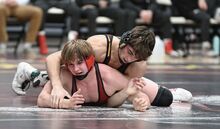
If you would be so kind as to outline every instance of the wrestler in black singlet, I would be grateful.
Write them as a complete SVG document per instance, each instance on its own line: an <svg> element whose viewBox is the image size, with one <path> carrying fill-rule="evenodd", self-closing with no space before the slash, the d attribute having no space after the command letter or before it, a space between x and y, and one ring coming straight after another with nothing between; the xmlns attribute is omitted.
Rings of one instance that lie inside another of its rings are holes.
<svg viewBox="0 0 220 129"><path fill-rule="evenodd" d="M98 90L98 101L96 102L85 103L82 105L87 106L103 106L107 103L108 99L110 96L107 95L105 91L102 79L99 68L97 62L96 64L95 62L94 67L95 65L96 75ZM73 75L72 80L72 94L71 92L72 96L74 92L75 93L77 90L76 79Z"/></svg>
<svg viewBox="0 0 220 129"><path fill-rule="evenodd" d="M104 35L106 36L107 44L107 49L105 59L103 62L104 64L108 65L109 61L110 63L111 55L112 43L113 39L113 35ZM128 64L122 64L117 70L121 72L123 75L124 73L127 68L131 63L126 63Z"/></svg>
<svg viewBox="0 0 220 129"><path fill-rule="evenodd" d="M172 93L167 88L160 86L160 89L159 87L158 92L154 100L151 104L153 106L165 107L170 106L171 103L172 105L173 98ZM105 59L103 63L107 65L108 65L109 62L111 58L111 53L112 45L113 35L105 35L107 40L107 48L106 55ZM121 72L123 75L124 73L127 68L131 63L126 63L128 64L122 64L117 70Z"/></svg>

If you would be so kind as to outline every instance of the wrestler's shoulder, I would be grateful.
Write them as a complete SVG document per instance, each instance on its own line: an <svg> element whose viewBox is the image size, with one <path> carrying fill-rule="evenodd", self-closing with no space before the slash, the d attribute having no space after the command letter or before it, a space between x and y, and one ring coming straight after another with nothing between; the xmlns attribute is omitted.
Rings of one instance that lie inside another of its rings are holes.
<svg viewBox="0 0 220 129"><path fill-rule="evenodd" d="M113 72L117 71L117 70L105 64L100 63L98 64L99 66L100 72L105 73L109 72Z"/></svg>

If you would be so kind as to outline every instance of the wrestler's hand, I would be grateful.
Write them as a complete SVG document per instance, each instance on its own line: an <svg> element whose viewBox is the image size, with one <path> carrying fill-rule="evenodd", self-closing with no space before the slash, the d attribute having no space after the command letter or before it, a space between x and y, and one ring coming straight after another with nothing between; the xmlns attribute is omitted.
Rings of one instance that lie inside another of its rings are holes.
<svg viewBox="0 0 220 129"><path fill-rule="evenodd" d="M150 106L150 101L149 103L148 99L142 98L135 98L132 103L133 103L133 106L136 111L140 111L143 112L147 110Z"/></svg>
<svg viewBox="0 0 220 129"><path fill-rule="evenodd" d="M127 87L126 92L128 95L133 95L137 93L138 91L142 90L142 89L145 85L144 81L140 78L134 78L130 80Z"/></svg>
<svg viewBox="0 0 220 129"><path fill-rule="evenodd" d="M51 108L55 108L55 109L59 108L60 99L56 96L51 96Z"/></svg>
<svg viewBox="0 0 220 129"><path fill-rule="evenodd" d="M66 99L62 99L59 105L59 108L68 109L76 109L82 107L82 105L85 101L85 100L82 94L81 93L81 89L80 89L72 95L72 97L67 99L66 97Z"/></svg>
<svg viewBox="0 0 220 129"><path fill-rule="evenodd" d="M71 104L70 102L70 108L72 109L76 109L82 107L82 105L85 101L85 99L81 93L81 89L78 90L78 91L74 93L70 99Z"/></svg>
<svg viewBox="0 0 220 129"><path fill-rule="evenodd" d="M52 89L51 96L51 107L54 108L59 108L59 104L62 99L63 101L63 99L66 95L67 98L71 98L71 97L67 91L62 87L61 86L59 87L55 87Z"/></svg>
<svg viewBox="0 0 220 129"><path fill-rule="evenodd" d="M51 92L51 96L55 97L54 98L58 97L56 98L63 99L64 97L71 98L70 94L61 86L57 87L59 86L54 86Z"/></svg>

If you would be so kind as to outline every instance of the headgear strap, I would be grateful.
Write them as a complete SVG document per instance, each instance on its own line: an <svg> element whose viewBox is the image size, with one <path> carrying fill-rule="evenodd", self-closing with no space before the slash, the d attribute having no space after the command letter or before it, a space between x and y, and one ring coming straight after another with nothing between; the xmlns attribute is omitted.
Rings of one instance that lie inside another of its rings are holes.
<svg viewBox="0 0 220 129"><path fill-rule="evenodd" d="M94 65L95 61L95 57L92 55L90 56L86 59L85 59L88 70L89 72L91 70Z"/></svg>
<svg viewBox="0 0 220 129"><path fill-rule="evenodd" d="M86 59L85 60L88 70L88 71L85 75L81 75L75 76L76 79L81 80L82 80L87 77L88 74L94 65L95 61L95 57L92 55L90 56Z"/></svg>
<svg viewBox="0 0 220 129"><path fill-rule="evenodd" d="M120 44L119 42L119 47L123 47L127 45L129 40L131 39L131 31L126 31L128 32L123 33L121 37Z"/></svg>

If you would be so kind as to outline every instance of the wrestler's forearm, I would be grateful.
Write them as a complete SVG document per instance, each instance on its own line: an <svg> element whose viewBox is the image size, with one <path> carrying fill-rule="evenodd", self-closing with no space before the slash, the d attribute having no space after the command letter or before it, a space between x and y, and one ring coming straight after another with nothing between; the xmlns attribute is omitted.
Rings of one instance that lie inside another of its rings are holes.
<svg viewBox="0 0 220 129"><path fill-rule="evenodd" d="M37 101L38 108L39 107L51 107L52 103L51 105L52 100L51 102L52 99L51 98L51 93L50 95L51 91L52 88L51 87L51 83L49 80L44 86L42 90L38 96Z"/></svg>
<svg viewBox="0 0 220 129"><path fill-rule="evenodd" d="M62 86L61 80L59 74L60 76L60 67L62 63L61 60L61 51L57 51L59 52L56 52L48 56L46 60L46 66L48 74L52 84L52 87L55 88L61 86Z"/></svg>
<svg viewBox="0 0 220 129"><path fill-rule="evenodd" d="M137 77L143 77L147 70L147 65L146 61L140 61L142 62L137 62L128 67L126 71L125 72L125 76L129 79Z"/></svg>
<svg viewBox="0 0 220 129"><path fill-rule="evenodd" d="M65 106L65 105L63 106L63 99L60 99L57 97L52 96L51 93L52 90L51 81L48 81L44 86L41 92L38 97L37 102L38 107L47 108L45 107L50 108L60 108Z"/></svg>
<svg viewBox="0 0 220 129"><path fill-rule="evenodd" d="M107 106L110 107L119 107L120 106L125 102L129 95L126 93L126 89L124 89L112 95L108 100Z"/></svg>
<svg viewBox="0 0 220 129"><path fill-rule="evenodd" d="M69 102L65 102L65 101L64 99L60 100L59 101L58 103L54 104L52 104L52 103L51 99L52 101L52 96L49 94L45 95L45 93L42 97L42 95L38 97L37 103L38 107L45 108L50 108L65 109L71 109L69 106Z"/></svg>

